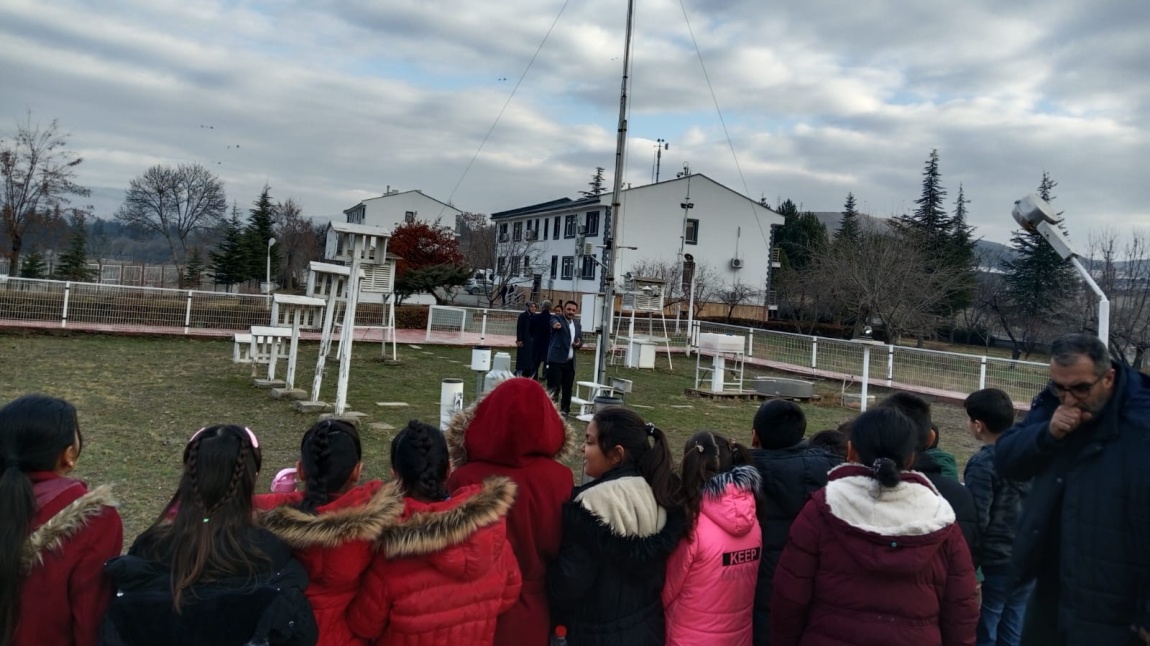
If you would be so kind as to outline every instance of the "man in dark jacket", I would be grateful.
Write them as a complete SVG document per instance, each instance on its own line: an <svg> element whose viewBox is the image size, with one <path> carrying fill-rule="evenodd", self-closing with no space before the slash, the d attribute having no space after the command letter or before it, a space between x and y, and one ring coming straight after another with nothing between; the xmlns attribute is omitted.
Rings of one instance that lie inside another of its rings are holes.
<svg viewBox="0 0 1150 646"><path fill-rule="evenodd" d="M567 301L564 305L563 316L551 316L551 334L547 357L547 388L553 399L558 402L561 413L569 415L576 368L576 353L583 343L580 322L575 319L579 306L573 301Z"/></svg>
<svg viewBox="0 0 1150 646"><path fill-rule="evenodd" d="M915 423L920 438L916 449L916 459L912 469L923 473L953 509L958 523L970 549L974 566L978 568L979 564L974 558L977 541L977 513L971 493L956 479L944 475L944 466L928 449L934 443L937 434L932 428L930 405L926 400L914 394L903 392L896 392L884 399L878 406L894 408L904 413Z"/></svg>
<svg viewBox="0 0 1150 646"><path fill-rule="evenodd" d="M537 313L532 316L529 326L532 342L532 349L533 361L531 374L527 376L541 380L545 379L544 367L549 346L551 330L551 301L544 299Z"/></svg>
<svg viewBox="0 0 1150 646"><path fill-rule="evenodd" d="M1107 347L1093 335L1073 334L1057 338L1051 346L1050 383L1035 399L1025 420L1003 434L996 444L995 461L1001 475L1018 479L1033 478L1031 491L1024 504L1011 559L1022 580L1037 579L1023 628L1023 645L1076 646L1137 643L1131 627L1147 628L1150 605L1150 462L1150 377L1110 361Z"/></svg>
<svg viewBox="0 0 1150 646"><path fill-rule="evenodd" d="M529 376L534 365L533 338L531 332L531 321L536 312L536 306L535 302L529 302L525 310L517 317L516 336L516 348L517 346L515 376Z"/></svg>
<svg viewBox="0 0 1150 646"><path fill-rule="evenodd" d="M821 449L810 447L804 439L807 424L802 408L793 402L774 399L761 405L754 417L752 435L752 456L761 476L766 505L762 524L763 554L760 564L754 604L753 637L755 646L770 645L770 602L774 572L789 535L790 527L811 494L826 485L829 471L842 462L841 458Z"/></svg>

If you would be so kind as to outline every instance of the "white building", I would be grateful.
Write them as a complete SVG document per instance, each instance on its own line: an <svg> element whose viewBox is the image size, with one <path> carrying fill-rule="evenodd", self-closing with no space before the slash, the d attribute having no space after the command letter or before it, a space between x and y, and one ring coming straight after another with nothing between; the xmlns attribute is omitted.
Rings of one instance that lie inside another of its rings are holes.
<svg viewBox="0 0 1150 646"><path fill-rule="evenodd" d="M462 211L436 199L425 195L418 189L401 192L388 187L384 195L364 200L355 206L344 211L348 223L353 224L382 227L391 232L401 223L419 221L433 224L438 218L443 226L456 230L457 216L461 215Z"/></svg>
<svg viewBox="0 0 1150 646"><path fill-rule="evenodd" d="M773 306L769 301L773 228L784 223L780 214L700 174L689 174L677 179L626 189L621 196L622 219L617 242L616 280L621 287L624 274L639 260L679 262L689 255L697 266L707 265L718 275L716 290L730 290L740 286L761 292L762 296L745 304ZM509 269L512 275L538 280L537 288L578 293L596 293L600 291L604 234L610 224L610 192L599 196L574 200L566 198L492 214L491 221L496 225L499 244L497 276Z"/></svg>

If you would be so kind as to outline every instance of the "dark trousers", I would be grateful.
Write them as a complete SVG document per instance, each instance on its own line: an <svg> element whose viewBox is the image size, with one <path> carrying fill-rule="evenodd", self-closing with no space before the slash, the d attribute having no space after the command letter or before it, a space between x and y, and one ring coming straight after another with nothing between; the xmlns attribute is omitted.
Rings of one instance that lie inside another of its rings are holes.
<svg viewBox="0 0 1150 646"><path fill-rule="evenodd" d="M982 586L982 599L980 616L977 632L977 646L1018 646L1020 642L1024 618L1029 600L1034 588L1033 582L1017 587L1012 585L1013 577L1007 574L986 574Z"/></svg>
<svg viewBox="0 0 1150 646"><path fill-rule="evenodd" d="M570 361L559 363L547 363L547 388L553 400L559 399L560 411L569 414L575 375L575 361L573 357Z"/></svg>

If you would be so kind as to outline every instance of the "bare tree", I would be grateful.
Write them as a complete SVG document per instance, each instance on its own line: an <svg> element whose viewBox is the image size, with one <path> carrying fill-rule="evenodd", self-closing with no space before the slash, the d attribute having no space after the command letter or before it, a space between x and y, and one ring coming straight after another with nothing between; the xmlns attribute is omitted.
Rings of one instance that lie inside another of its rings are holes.
<svg viewBox="0 0 1150 646"><path fill-rule="evenodd" d="M550 265L544 266L543 250L537 242L537 236L527 233L520 235L517 240L514 235L503 238L496 238L496 230L492 226L491 234L481 239L481 243L491 245L490 257L494 258L494 280L477 284L490 307L498 301L503 305L511 304L505 298L517 300L515 288L521 285L531 285L535 274L549 273ZM480 255L487 255L488 251L479 251ZM581 268L576 266L573 271L578 272Z"/></svg>
<svg viewBox="0 0 1150 646"><path fill-rule="evenodd" d="M309 263L322 257L323 250L319 245L318 227L314 222L303 217L301 205L292 198L276 204L276 237L279 243L281 260L277 282L288 289L299 290L301 280L306 278Z"/></svg>
<svg viewBox="0 0 1150 646"><path fill-rule="evenodd" d="M1112 352L1126 363L1139 370L1144 367L1147 352L1150 348L1150 237L1143 231L1136 230L1127 235L1120 235L1111 229L1090 238L1091 273L1110 301L1110 317L1109 340ZM1083 288L1083 302L1092 318L1097 310L1097 299L1091 290Z"/></svg>
<svg viewBox="0 0 1150 646"><path fill-rule="evenodd" d="M3 183L0 208L0 214L8 244L5 254L8 258L10 275L16 275L25 235L49 215L70 204L69 195L89 196L90 190L74 182L77 166L83 161L68 149L68 134L60 132L57 121L53 120L49 126L43 128L38 124L32 125L30 112L24 123L18 123L15 135L11 140L0 140L0 177ZM67 209L70 216L82 215L78 209Z"/></svg>
<svg viewBox="0 0 1150 646"><path fill-rule="evenodd" d="M764 291L747 285L736 279L734 283L729 286L725 286L718 291L718 300L727 306L727 311L726 318L729 323L732 318L735 308L742 304L747 303L756 299L761 299Z"/></svg>
<svg viewBox="0 0 1150 646"><path fill-rule="evenodd" d="M484 214L466 212L457 217L457 228L459 236L459 248L469 266L475 269L492 269L495 264L495 228Z"/></svg>
<svg viewBox="0 0 1150 646"><path fill-rule="evenodd" d="M638 277L656 278L664 281L666 285L664 300L665 307L680 307L688 304L690 300L690 284L694 283L694 315L698 315L708 302L719 301L715 290L721 278L713 267L705 263L696 263L693 278L689 276L684 280L682 263L676 259L658 258L654 259L644 258L631 265L629 272Z"/></svg>
<svg viewBox="0 0 1150 646"><path fill-rule="evenodd" d="M168 245L173 263L179 268L187 256L189 236L194 232L208 230L220 224L227 207L222 181L205 167L198 164L181 164L175 168L159 165L151 167L139 177L131 180L124 203L115 216L118 221L128 226L153 232L164 238Z"/></svg>

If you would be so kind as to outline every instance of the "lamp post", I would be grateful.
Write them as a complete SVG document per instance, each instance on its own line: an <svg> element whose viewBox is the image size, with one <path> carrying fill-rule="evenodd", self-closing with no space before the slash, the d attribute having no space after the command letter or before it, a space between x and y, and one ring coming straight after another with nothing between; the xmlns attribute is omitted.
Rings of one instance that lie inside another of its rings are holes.
<svg viewBox="0 0 1150 646"><path fill-rule="evenodd" d="M276 244L277 240L273 237L268 239L267 247L265 284L266 286L266 293L270 295L272 291L270 278L271 266L271 253L272 247Z"/></svg>
<svg viewBox="0 0 1150 646"><path fill-rule="evenodd" d="M663 150L669 150L669 144L666 140L659 138L656 143L656 154L654 178L654 184L659 182L661 163L661 154Z"/></svg>
<svg viewBox="0 0 1150 646"><path fill-rule="evenodd" d="M1108 348L1109 314L1109 301L1107 297L1080 261L1080 254L1061 229L1057 226L1061 221L1049 203L1035 193L1014 202L1012 213L1014 219L1026 231L1040 234L1064 260L1069 260L1084 280L1099 298L1098 315L1098 337Z"/></svg>

